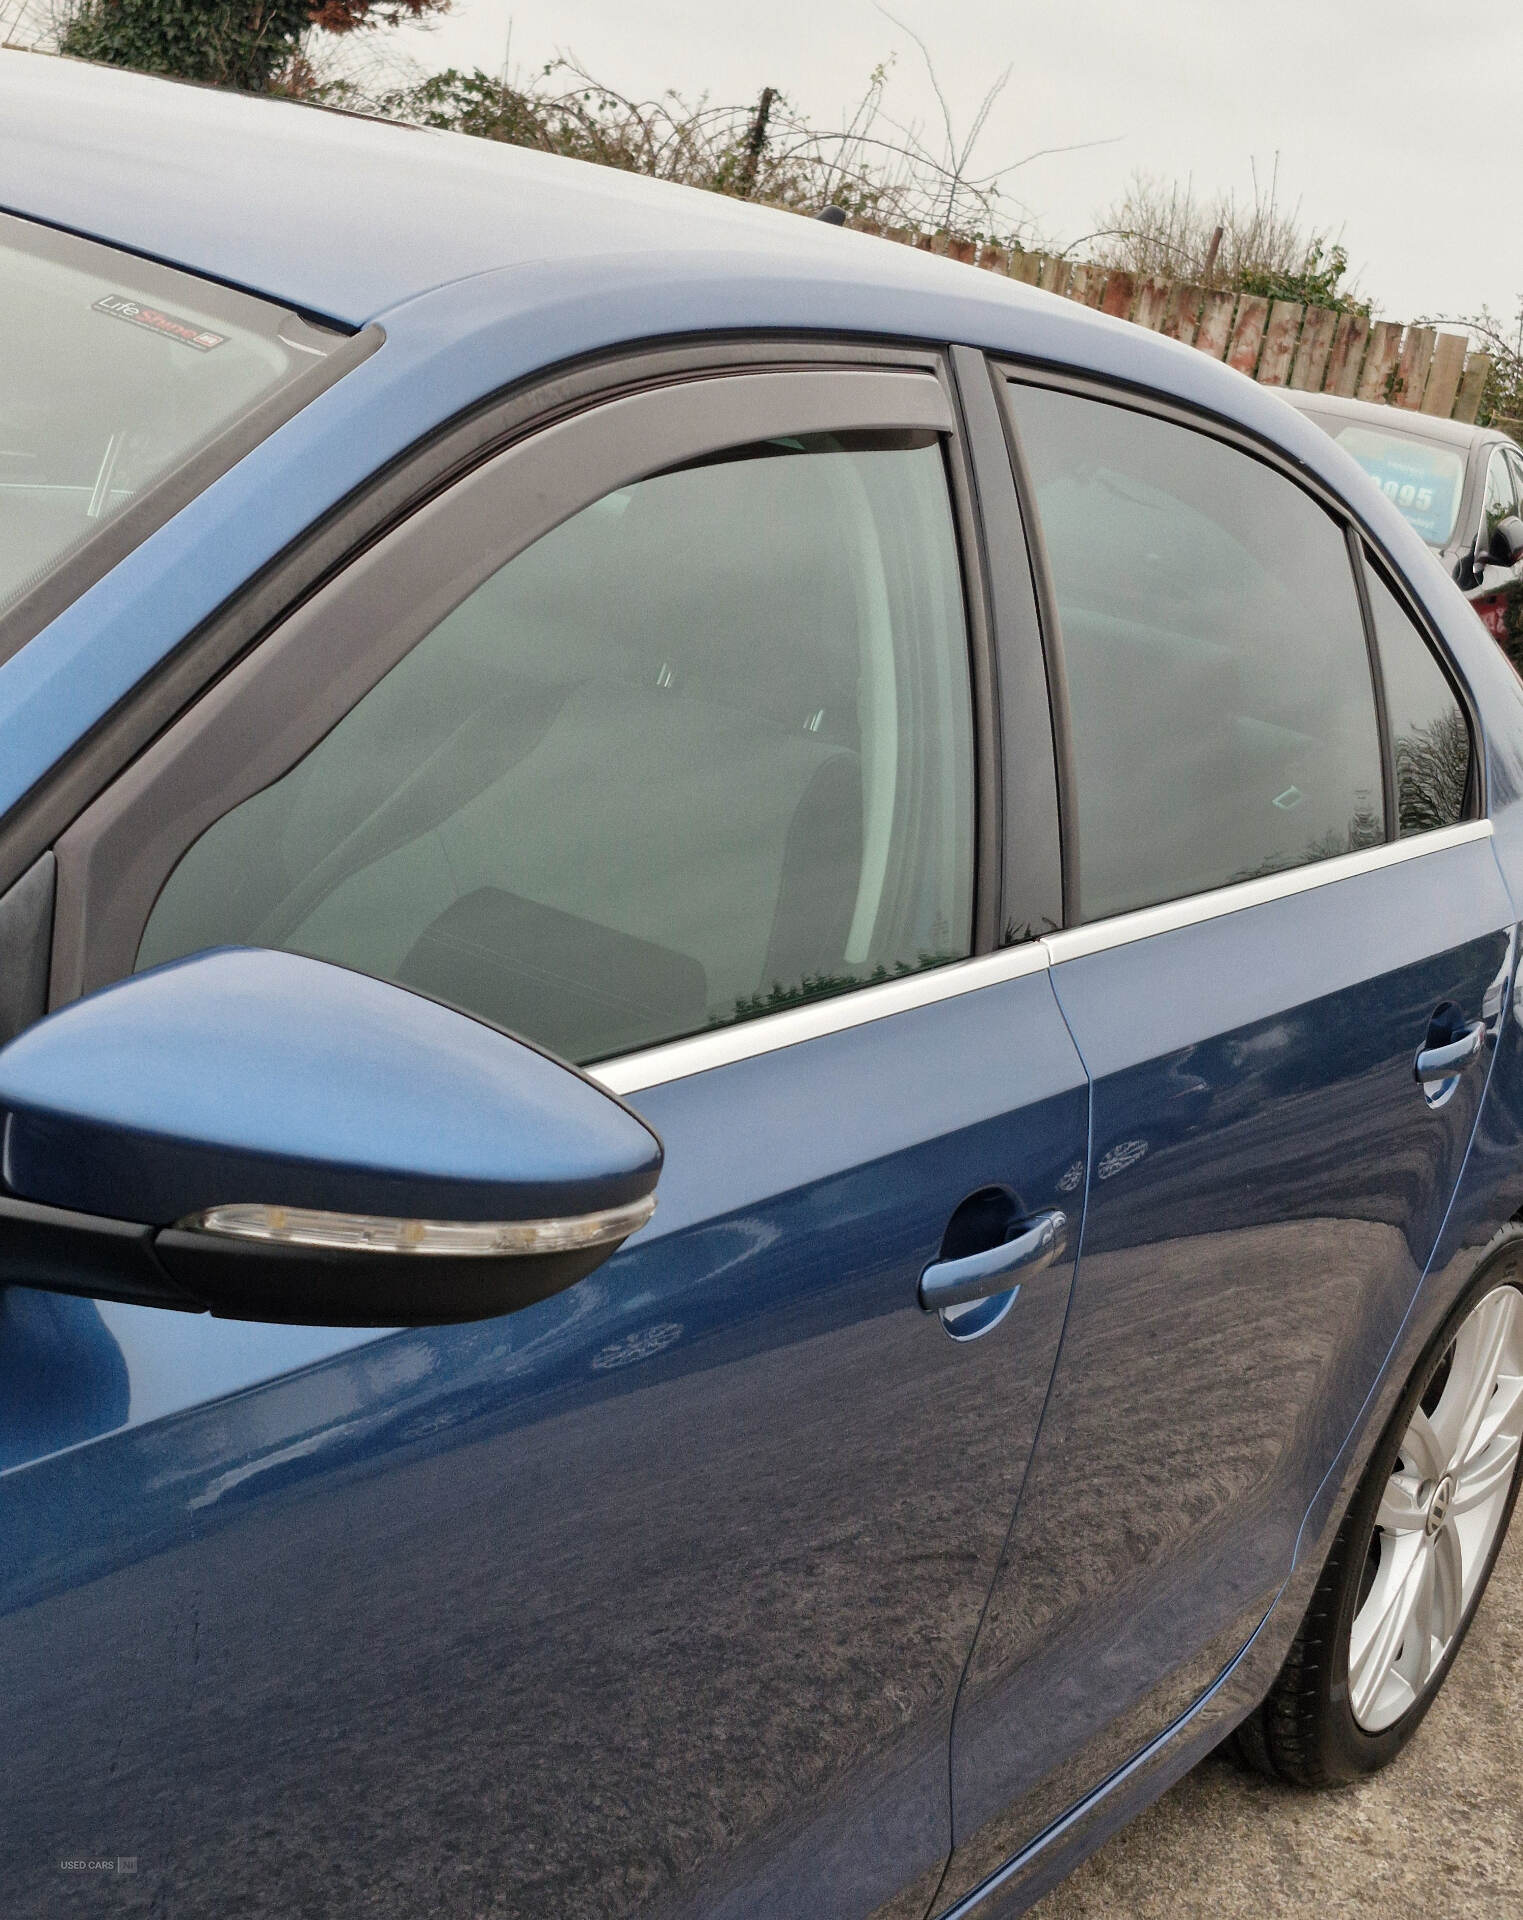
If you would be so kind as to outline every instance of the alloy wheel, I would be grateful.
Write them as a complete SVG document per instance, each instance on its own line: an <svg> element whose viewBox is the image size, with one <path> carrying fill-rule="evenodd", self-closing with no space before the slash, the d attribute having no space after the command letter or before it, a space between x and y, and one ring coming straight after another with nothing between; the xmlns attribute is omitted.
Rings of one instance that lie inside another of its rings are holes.
<svg viewBox="0 0 1523 1920"><path fill-rule="evenodd" d="M1369 1735L1388 1729L1420 1700L1461 1633L1507 1517L1511 1487L1523 1438L1523 1297L1513 1285L1499 1285L1477 1302L1436 1367L1409 1424L1376 1514L1349 1643L1349 1702L1355 1721Z"/></svg>

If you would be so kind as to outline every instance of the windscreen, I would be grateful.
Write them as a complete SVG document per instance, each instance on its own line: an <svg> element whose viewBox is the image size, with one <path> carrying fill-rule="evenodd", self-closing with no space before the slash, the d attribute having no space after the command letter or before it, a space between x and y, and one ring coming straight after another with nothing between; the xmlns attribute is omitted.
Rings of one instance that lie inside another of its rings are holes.
<svg viewBox="0 0 1523 1920"><path fill-rule="evenodd" d="M204 485L248 444L229 445L230 435L284 394L297 404L331 375L330 360L351 338L249 296L23 220L0 215L0 590L0 619L74 560L83 559L79 591L185 499L183 486L158 514L129 511L213 449L223 450L199 478ZM87 550L103 560L90 566Z"/></svg>
<svg viewBox="0 0 1523 1920"><path fill-rule="evenodd" d="M1436 550L1445 546L1453 534L1459 510L1466 466L1462 452L1452 447L1425 442L1405 434L1352 424L1336 429L1335 437L1371 476L1424 540Z"/></svg>

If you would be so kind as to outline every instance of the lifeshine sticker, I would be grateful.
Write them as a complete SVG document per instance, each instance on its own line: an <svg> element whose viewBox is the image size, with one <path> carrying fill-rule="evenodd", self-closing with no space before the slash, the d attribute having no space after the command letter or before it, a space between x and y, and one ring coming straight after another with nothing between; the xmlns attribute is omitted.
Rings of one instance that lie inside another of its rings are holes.
<svg viewBox="0 0 1523 1920"><path fill-rule="evenodd" d="M124 295L108 294L93 303L93 310L114 317L178 342L198 352L209 352L225 343L228 337L201 327L196 323Z"/></svg>

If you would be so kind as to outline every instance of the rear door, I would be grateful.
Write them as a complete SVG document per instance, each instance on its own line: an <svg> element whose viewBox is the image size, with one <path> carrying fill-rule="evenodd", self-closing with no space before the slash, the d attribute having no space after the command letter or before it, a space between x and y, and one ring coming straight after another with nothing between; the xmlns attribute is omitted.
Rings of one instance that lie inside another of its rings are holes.
<svg viewBox="0 0 1523 1920"><path fill-rule="evenodd" d="M1064 662L1070 741L1070 925L1050 939L1054 987L1093 1081L1092 1164L1078 1282L1052 1392L1015 1525L959 1703L952 1761L958 1846L944 1898L964 1894L1186 1711L1247 1642L1291 1568L1299 1528L1397 1333L1439 1232L1477 1114L1509 961L1510 911L1490 849L1466 704L1395 583L1377 573L1326 503L1244 448L1101 391L1061 390L1017 378L1005 390L1034 539L1047 558L1049 639ZM1418 1054L1458 1043L1463 1065L1419 1082Z"/></svg>
<svg viewBox="0 0 1523 1920"><path fill-rule="evenodd" d="M1087 1145L1088 1089L1037 943L999 937L1041 923L1044 903L1005 883L998 823L1008 764L1049 809L1025 809L1015 873L1057 845L1047 712L999 736L988 692L1000 587L981 564L948 385L927 365L728 375L625 394L508 449L369 550L219 683L59 843L53 998L219 942L287 946L401 980L585 1064L657 1127L667 1154L655 1223L571 1292L494 1323L377 1336L255 1328L13 1292L0 1331L0 1371L46 1386L10 1395L1 1665L11 1756L4 1812L6 1910L61 1911L74 1890L60 1858L132 1858L145 1897L219 1910L258 1888L273 1911L624 1914L923 1914L951 1847L947 1763L952 1704L1015 1504L1067 1309Z"/></svg>

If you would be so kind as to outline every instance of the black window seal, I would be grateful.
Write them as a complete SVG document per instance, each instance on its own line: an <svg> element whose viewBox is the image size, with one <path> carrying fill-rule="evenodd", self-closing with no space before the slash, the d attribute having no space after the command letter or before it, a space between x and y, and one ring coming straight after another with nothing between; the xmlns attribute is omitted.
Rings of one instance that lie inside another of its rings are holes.
<svg viewBox="0 0 1523 1920"><path fill-rule="evenodd" d="M974 458L954 348L945 380L958 428L948 447L949 491L957 525L969 653L975 780L974 887L971 954L988 953L1004 943L1001 936L1007 910L1004 855L1005 837L1005 792L1002 721L996 639L995 577L997 568L988 547L978 468Z"/></svg>
<svg viewBox="0 0 1523 1920"><path fill-rule="evenodd" d="M1383 664L1365 567L1364 544L1357 531L1345 522L1343 531L1365 636L1381 755L1384 832L1385 843L1392 844L1400 838L1399 831L1393 737L1386 694Z"/></svg>
<svg viewBox="0 0 1523 1920"><path fill-rule="evenodd" d="M0 890L11 884L169 726L284 619L394 526L508 445L584 407L652 386L754 368L893 367L939 372L946 356L923 342L781 331L774 333L723 334L634 342L533 372L445 420L376 470L251 577L171 650L0 818Z"/></svg>
<svg viewBox="0 0 1523 1920"><path fill-rule="evenodd" d="M1002 945L1058 929L1078 903L1068 692L1057 610L1030 481L1005 391L1008 383L986 355L973 349L953 348L953 365L964 400L970 450L977 462L987 540L997 551L997 655L1007 663L1002 709L1010 753L1023 754L1022 779L1034 819L1022 822L1022 837L1030 826L1033 840L1018 868L1013 844L1004 862L1009 902L1002 925ZM1017 690L1010 668L1019 671L1025 657L1039 668L1038 683ZM1025 911L1022 929L1010 924L1017 907ZM1006 785L1014 791L1007 758Z"/></svg>

